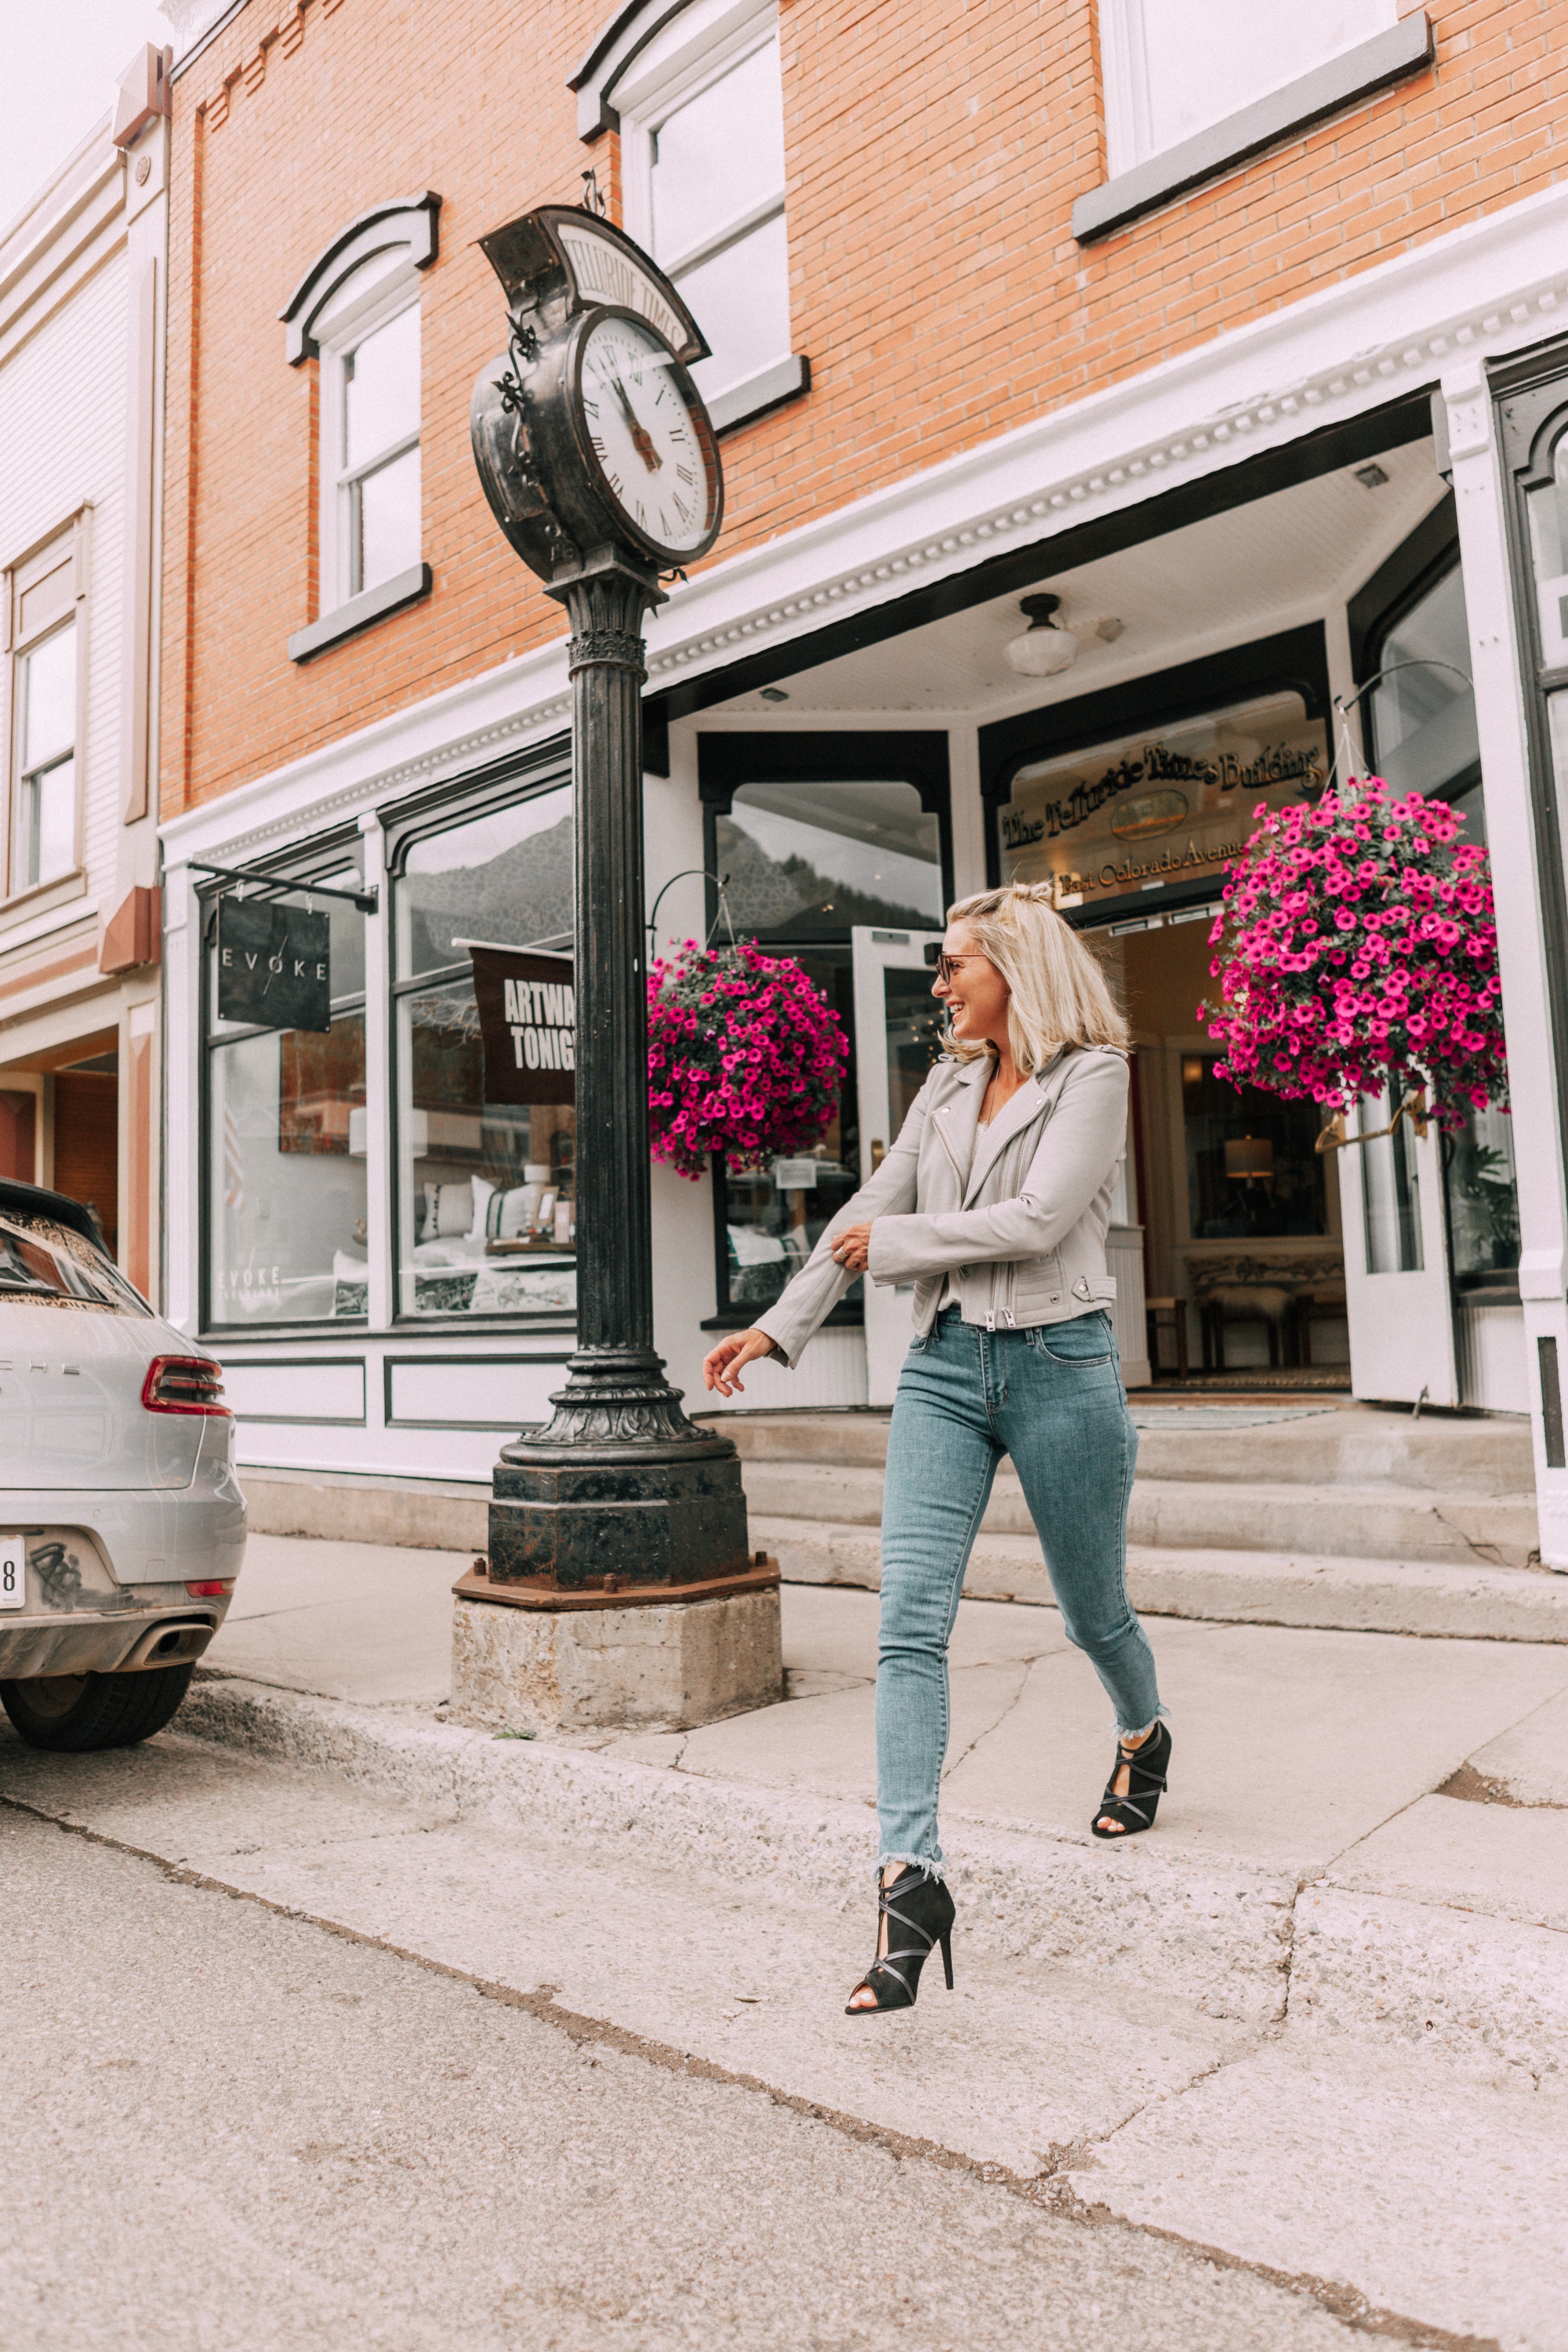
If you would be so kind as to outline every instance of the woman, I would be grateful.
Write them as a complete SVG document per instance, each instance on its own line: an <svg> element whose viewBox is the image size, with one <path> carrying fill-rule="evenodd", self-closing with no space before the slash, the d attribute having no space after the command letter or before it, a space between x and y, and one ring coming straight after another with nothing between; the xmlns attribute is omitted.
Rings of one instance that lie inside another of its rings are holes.
<svg viewBox="0 0 1568 2352"><path fill-rule="evenodd" d="M847 2004L850 2014L912 2006L925 1958L940 1941L949 1987L953 1906L938 1838L936 1801L949 1730L947 1651L967 1564L1000 1459L1011 1455L1038 1532L1068 1638L1089 1656L1116 1709L1119 1750L1092 1833L1118 1839L1152 1827L1171 1751L1150 1645L1125 1596L1125 1526L1136 1448L1106 1304L1115 1294L1103 1247L1127 1117L1126 1029L1095 961L1052 908L1047 886L1016 885L966 898L952 908L933 992L945 1006L944 1047L884 1162L829 1223L807 1263L756 1327L721 1340L703 1364L707 1388L731 1397L747 1363L773 1353L791 1365L858 1274L883 1285L914 1281L914 1330L890 1422L882 1528L881 1624L876 1711L880 1853L879 1954Z"/></svg>

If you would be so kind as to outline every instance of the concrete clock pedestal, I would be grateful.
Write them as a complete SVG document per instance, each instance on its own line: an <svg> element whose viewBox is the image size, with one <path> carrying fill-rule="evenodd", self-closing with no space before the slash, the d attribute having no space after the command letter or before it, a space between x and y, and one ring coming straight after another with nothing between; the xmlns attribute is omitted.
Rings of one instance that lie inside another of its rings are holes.
<svg viewBox="0 0 1568 2352"><path fill-rule="evenodd" d="M685 1585L666 1583L609 1590L564 1591L539 1582L500 1581L472 1570L454 1586L453 1714L515 1732L690 1727L779 1701L784 1695L777 1563L764 1559L744 1573Z"/></svg>

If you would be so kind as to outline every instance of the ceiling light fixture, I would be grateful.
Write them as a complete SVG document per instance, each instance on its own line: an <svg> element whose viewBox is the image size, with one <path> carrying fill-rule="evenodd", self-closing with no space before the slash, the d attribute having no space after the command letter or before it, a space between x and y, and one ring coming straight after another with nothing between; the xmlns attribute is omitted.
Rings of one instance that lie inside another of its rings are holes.
<svg viewBox="0 0 1568 2352"><path fill-rule="evenodd" d="M1010 641L1005 647L1006 660L1015 670L1030 677L1048 677L1065 671L1076 661L1080 648L1079 638L1057 618L1062 600L1056 593L1037 593L1022 598L1019 608L1030 624L1025 633Z"/></svg>

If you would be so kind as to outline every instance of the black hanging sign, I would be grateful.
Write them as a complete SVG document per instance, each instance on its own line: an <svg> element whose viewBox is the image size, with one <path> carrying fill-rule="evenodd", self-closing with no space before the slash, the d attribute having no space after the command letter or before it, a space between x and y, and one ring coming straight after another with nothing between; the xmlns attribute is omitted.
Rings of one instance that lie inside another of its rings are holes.
<svg viewBox="0 0 1568 2352"><path fill-rule="evenodd" d="M483 1045L485 1100L493 1104L572 1105L575 1095L575 1019L573 960L569 957L475 947L470 949L476 1000Z"/></svg>
<svg viewBox="0 0 1568 2352"><path fill-rule="evenodd" d="M227 895L219 900L217 921L217 1013L221 1021L264 1025L272 1029L325 1033L331 1029L330 918L323 912L306 912L269 901L242 900Z"/></svg>

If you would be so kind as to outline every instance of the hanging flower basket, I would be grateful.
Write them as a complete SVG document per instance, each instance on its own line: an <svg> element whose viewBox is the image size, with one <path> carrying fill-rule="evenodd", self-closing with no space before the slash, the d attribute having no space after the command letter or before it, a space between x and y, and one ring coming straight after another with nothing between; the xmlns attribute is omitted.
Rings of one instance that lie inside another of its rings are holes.
<svg viewBox="0 0 1568 2352"><path fill-rule="evenodd" d="M794 958L768 956L750 941L705 948L689 939L673 959L655 961L648 980L648 1095L652 1153L694 1180L705 1172L710 1155L721 1153L732 1173L770 1156L796 1154L813 1145L837 1109L849 1048L842 1024L805 971Z"/></svg>
<svg viewBox="0 0 1568 2352"><path fill-rule="evenodd" d="M1507 1081L1493 898L1485 848L1458 842L1460 826L1448 806L1414 795L1395 801L1384 779L1373 777L1281 811L1257 810L1260 822L1231 871L1211 936L1222 999L1197 1011L1226 1051L1219 1076L1342 1110L1386 1086L1394 1101L1425 1087L1431 1115L1443 1129L1461 1129L1473 1108L1507 1105Z"/></svg>

